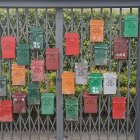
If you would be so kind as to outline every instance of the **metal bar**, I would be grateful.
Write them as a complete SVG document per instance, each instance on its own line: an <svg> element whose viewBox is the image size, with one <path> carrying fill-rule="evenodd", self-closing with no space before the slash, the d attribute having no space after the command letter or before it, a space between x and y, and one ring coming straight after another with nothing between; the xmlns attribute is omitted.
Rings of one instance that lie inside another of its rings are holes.
<svg viewBox="0 0 140 140"><path fill-rule="evenodd" d="M56 121L57 125L57 140L63 140L63 100L62 91L61 86L62 88L61 74L63 70L63 9L59 8L57 8L56 11L56 48L59 48L60 56L60 65L59 69L57 73L56 88L56 113L57 111L56 115L57 123Z"/></svg>
<svg viewBox="0 0 140 140"><path fill-rule="evenodd" d="M139 118L140 114L140 93L139 95L140 91L140 23L139 25L139 32L138 30L139 34L138 39L138 44L137 59L137 74L136 78L137 76L136 85L136 95L137 93L136 97L137 95L136 102L136 111L137 109L136 114L136 131L135 140L140 140L140 132L139 134L140 126L140 116ZM138 16L140 20L140 6L138 9Z"/></svg>
<svg viewBox="0 0 140 140"><path fill-rule="evenodd" d="M18 1L19 0L12 0L12 2L9 0L1 0L0 3L0 7L13 7L11 8L16 7L23 8L27 7L34 8L36 7L41 8L47 8L45 7L52 8L72 8L70 7L76 8L80 8L84 7L87 8L94 7L98 8L102 7L106 8L113 7L125 7L123 8L130 7L136 7L140 6L140 1L136 0L130 1L132 0L116 0L118 1L109 0L103 1L105 0L93 0L95 1L89 0L86 1L82 0L75 1L73 0L69 1L61 0L52 0L54 1L48 0L47 1L45 0L36 1L30 0L24 0L26 1L22 0Z"/></svg>

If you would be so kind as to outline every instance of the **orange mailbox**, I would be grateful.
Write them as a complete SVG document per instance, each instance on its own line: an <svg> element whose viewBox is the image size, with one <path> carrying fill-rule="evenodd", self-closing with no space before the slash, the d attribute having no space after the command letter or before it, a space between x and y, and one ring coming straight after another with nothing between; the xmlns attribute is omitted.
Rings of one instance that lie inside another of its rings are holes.
<svg viewBox="0 0 140 140"><path fill-rule="evenodd" d="M90 42L103 42L104 38L104 21L102 20L90 20Z"/></svg>
<svg viewBox="0 0 140 140"><path fill-rule="evenodd" d="M62 75L62 94L74 94L75 92L75 73L73 72L63 72Z"/></svg>
<svg viewBox="0 0 140 140"><path fill-rule="evenodd" d="M25 66L18 65L16 64L12 64L12 85L25 85L25 80L26 82L25 78L26 80L25 72L26 74Z"/></svg>
<svg viewBox="0 0 140 140"><path fill-rule="evenodd" d="M79 34L77 33L67 33L65 34L66 46L66 52L65 50L66 55L79 55L80 50L79 47L79 41L80 43L79 38Z"/></svg>
<svg viewBox="0 0 140 140"><path fill-rule="evenodd" d="M32 77L32 81L44 81L44 60L32 60L31 63L31 67Z"/></svg>
<svg viewBox="0 0 140 140"><path fill-rule="evenodd" d="M1 101L0 102L0 122L12 122L13 120L13 116L12 105L12 101L10 100L3 100Z"/></svg>
<svg viewBox="0 0 140 140"><path fill-rule="evenodd" d="M5 37L1 37L2 52L2 58L11 59L11 58L15 58L16 56L16 38L11 36L7 36Z"/></svg>
<svg viewBox="0 0 140 140"><path fill-rule="evenodd" d="M114 97L112 100L113 104L112 113L113 119L125 119L126 107L126 98L124 97Z"/></svg>

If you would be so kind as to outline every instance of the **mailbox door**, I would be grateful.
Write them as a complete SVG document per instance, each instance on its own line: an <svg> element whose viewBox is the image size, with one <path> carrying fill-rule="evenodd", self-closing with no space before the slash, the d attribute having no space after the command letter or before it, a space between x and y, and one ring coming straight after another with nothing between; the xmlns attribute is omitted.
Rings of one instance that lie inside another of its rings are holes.
<svg viewBox="0 0 140 140"><path fill-rule="evenodd" d="M39 105L40 103L40 96L39 89L28 89L27 99L27 103L30 105Z"/></svg>
<svg viewBox="0 0 140 140"><path fill-rule="evenodd" d="M8 100L4 100L0 102L0 122L12 122L13 120L12 106L12 101Z"/></svg>
<svg viewBox="0 0 140 140"><path fill-rule="evenodd" d="M113 119L125 119L126 107L126 98L124 97L115 97L111 100L113 101L113 106L112 113Z"/></svg>
<svg viewBox="0 0 140 140"><path fill-rule="evenodd" d="M20 66L16 64L13 64L12 67L12 85L25 85L25 66Z"/></svg>
<svg viewBox="0 0 140 140"><path fill-rule="evenodd" d="M26 95L25 94L17 93L12 96L13 98L13 113L26 113Z"/></svg>
<svg viewBox="0 0 140 140"><path fill-rule="evenodd" d="M42 28L30 28L30 32L31 31L29 39L30 43L30 48L34 50L37 49L41 50L44 49L44 32Z"/></svg>
<svg viewBox="0 0 140 140"><path fill-rule="evenodd" d="M102 48L95 48L95 65L107 65L107 50Z"/></svg>
<svg viewBox="0 0 140 140"><path fill-rule="evenodd" d="M52 93L44 94L44 92L41 96L41 113L43 114L50 115L54 114L54 94Z"/></svg>
<svg viewBox="0 0 140 140"><path fill-rule="evenodd" d="M104 21L102 20L90 20L90 42L103 42L104 38Z"/></svg>
<svg viewBox="0 0 140 140"><path fill-rule="evenodd" d="M84 94L84 112L87 113L97 113L97 96L92 96L88 94Z"/></svg>
<svg viewBox="0 0 140 140"><path fill-rule="evenodd" d="M71 121L78 121L78 100L76 99L66 99L66 120Z"/></svg>
<svg viewBox="0 0 140 140"><path fill-rule="evenodd" d="M29 65L30 63L30 59L29 46L28 44L19 44L17 47L17 56L16 60L17 64L22 65Z"/></svg>
<svg viewBox="0 0 140 140"><path fill-rule="evenodd" d="M116 94L116 74L114 73L104 73L104 94Z"/></svg>
<svg viewBox="0 0 140 140"><path fill-rule="evenodd" d="M88 64L81 64L83 63L79 64L81 63L76 63L75 66L76 80L76 84L87 84L88 76Z"/></svg>
<svg viewBox="0 0 140 140"><path fill-rule="evenodd" d="M1 37L2 49L2 58L11 59L11 58L15 58L16 56L15 51L16 53L16 38L14 37Z"/></svg>
<svg viewBox="0 0 140 140"><path fill-rule="evenodd" d="M125 26L124 31L124 36L127 37L137 37L138 35L138 17L136 16L131 16L133 15L125 17L125 23L124 28Z"/></svg>
<svg viewBox="0 0 140 140"><path fill-rule="evenodd" d="M128 47L127 44L127 40L123 37L118 37L120 38L116 37L114 40L114 59L118 60L125 59L123 60L127 59L127 51Z"/></svg>
<svg viewBox="0 0 140 140"><path fill-rule="evenodd" d="M46 70L58 70L59 68L59 52L58 48L47 48L46 51Z"/></svg>
<svg viewBox="0 0 140 140"><path fill-rule="evenodd" d="M89 84L90 88L90 93L93 94L101 94L102 88L102 80L97 78L93 78L95 79L90 79L89 83L90 81L90 86Z"/></svg>
<svg viewBox="0 0 140 140"><path fill-rule="evenodd" d="M77 33L67 33L65 34L66 44L66 53L65 51L66 55L79 55L80 50L79 47L79 34Z"/></svg>
<svg viewBox="0 0 140 140"><path fill-rule="evenodd" d="M0 96L6 96L7 94L7 83L6 76L1 76L0 79Z"/></svg>
<svg viewBox="0 0 140 140"><path fill-rule="evenodd" d="M44 81L44 60L32 60L31 63L32 63L31 66L32 77L32 81Z"/></svg>

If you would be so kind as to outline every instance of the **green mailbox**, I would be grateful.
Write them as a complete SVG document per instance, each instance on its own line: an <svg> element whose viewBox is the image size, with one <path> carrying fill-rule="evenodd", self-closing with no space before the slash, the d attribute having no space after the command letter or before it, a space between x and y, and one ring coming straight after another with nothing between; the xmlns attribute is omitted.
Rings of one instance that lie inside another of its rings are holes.
<svg viewBox="0 0 140 140"><path fill-rule="evenodd" d="M76 98L67 98L66 100L65 98L66 112L66 120L71 121L78 121L78 99Z"/></svg>
<svg viewBox="0 0 140 140"><path fill-rule="evenodd" d="M7 96L7 79L5 75L1 76L0 77L0 96Z"/></svg>
<svg viewBox="0 0 140 140"><path fill-rule="evenodd" d="M102 81L103 77L102 73L91 73L89 77L89 93L92 94L101 94L102 92Z"/></svg>
<svg viewBox="0 0 140 140"><path fill-rule="evenodd" d="M27 90L28 92L27 97L27 101L28 105L39 105L40 103L40 93L39 84L37 83L32 83L28 84Z"/></svg>
<svg viewBox="0 0 140 140"><path fill-rule="evenodd" d="M125 17L124 28L124 36L127 37L137 37L138 35L138 17L133 15L130 15Z"/></svg>
<svg viewBox="0 0 140 140"><path fill-rule="evenodd" d="M95 65L107 65L107 60L108 48L107 44L103 43L99 43L101 44L95 44L94 49L95 59L94 57L95 63Z"/></svg>
<svg viewBox="0 0 140 140"><path fill-rule="evenodd" d="M22 65L30 65L30 58L29 45L27 44L18 44L16 49L17 57L17 59L16 57L17 64Z"/></svg>
<svg viewBox="0 0 140 140"><path fill-rule="evenodd" d="M41 96L41 114L48 115L53 115L54 113L54 93L42 93Z"/></svg>
<svg viewBox="0 0 140 140"><path fill-rule="evenodd" d="M40 28L36 28L32 27L31 29L30 27L30 37L29 35L30 48L33 50L37 50L35 49L39 50L43 50L44 48L44 29Z"/></svg>

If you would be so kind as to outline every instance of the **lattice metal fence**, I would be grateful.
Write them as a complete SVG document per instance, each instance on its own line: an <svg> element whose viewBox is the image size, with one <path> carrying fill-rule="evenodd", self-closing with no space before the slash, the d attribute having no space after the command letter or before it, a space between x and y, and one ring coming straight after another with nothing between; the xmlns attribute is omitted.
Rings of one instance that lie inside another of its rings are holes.
<svg viewBox="0 0 140 140"><path fill-rule="evenodd" d="M63 9L63 15L55 9L21 8L2 8L0 14L0 22L2 35L11 35L17 37L17 43L23 42L28 44L29 40L29 27L42 27L45 31L45 39L46 47L58 47L63 50L63 55L60 55L61 59L61 68L60 72L45 72L45 82L40 84L41 92L54 91L57 85L56 91L61 92L61 83L60 75L62 70L74 70L74 66L76 62L80 62L86 60L88 63L90 73L94 69L100 71L104 70L116 72L118 76L117 85L117 96L123 95L123 96L127 97L127 111L125 120L113 120L111 115L112 111L112 99L113 95L102 95L98 96L98 114L85 114L83 111L83 94L85 90L87 90L88 86L76 86L76 97L78 97L79 103L79 121L72 122L65 119L65 104L63 104L64 110L62 117L64 116L63 126L64 130L58 130L64 132L64 135L68 135L69 138L74 140L79 139L85 139L85 135L89 139L107 139L113 140L113 137L119 140L122 138L128 139L130 138L134 139L135 132L136 112L136 94L132 95L131 93L133 88L135 94L136 81L132 77L136 78L136 57L138 45L137 38L133 39L128 39L128 44L129 48L128 53L128 59L121 61L113 61L113 40L115 36L123 36L123 21L124 15L134 14L138 16L138 9L108 8L77 8L75 9L71 8ZM51 116L40 115L40 106L28 106L27 114L14 114L14 123L1 123L1 139L17 139L15 138L22 139L26 137L29 139L48 139L54 139L56 135L56 126L57 122L56 115L60 113L59 110L55 111L55 115ZM103 19L105 22L105 42L109 45L108 58L108 65L103 67L94 67L94 60L93 45L89 41L89 20L94 19ZM76 57L71 57L65 56L65 44L63 39L59 42L58 40L67 32L73 32L74 30L80 34L80 55ZM11 64L15 62L15 60L0 60L0 74L7 74L8 78L8 93L11 100L12 92L26 90L26 86L21 87L19 86L11 86ZM45 51L31 51L31 59L45 59ZM30 67L27 67L27 75L26 77L27 83L31 83L30 72ZM63 23L63 34L56 26L62 26L57 23ZM64 102L66 97L57 95L56 99L60 99ZM125 85L125 95L122 89ZM126 81L124 86L122 80ZM125 70L126 75L122 76ZM56 100L56 106L59 104ZM56 34L61 36L56 37ZM61 18L58 16L64 16Z"/></svg>

